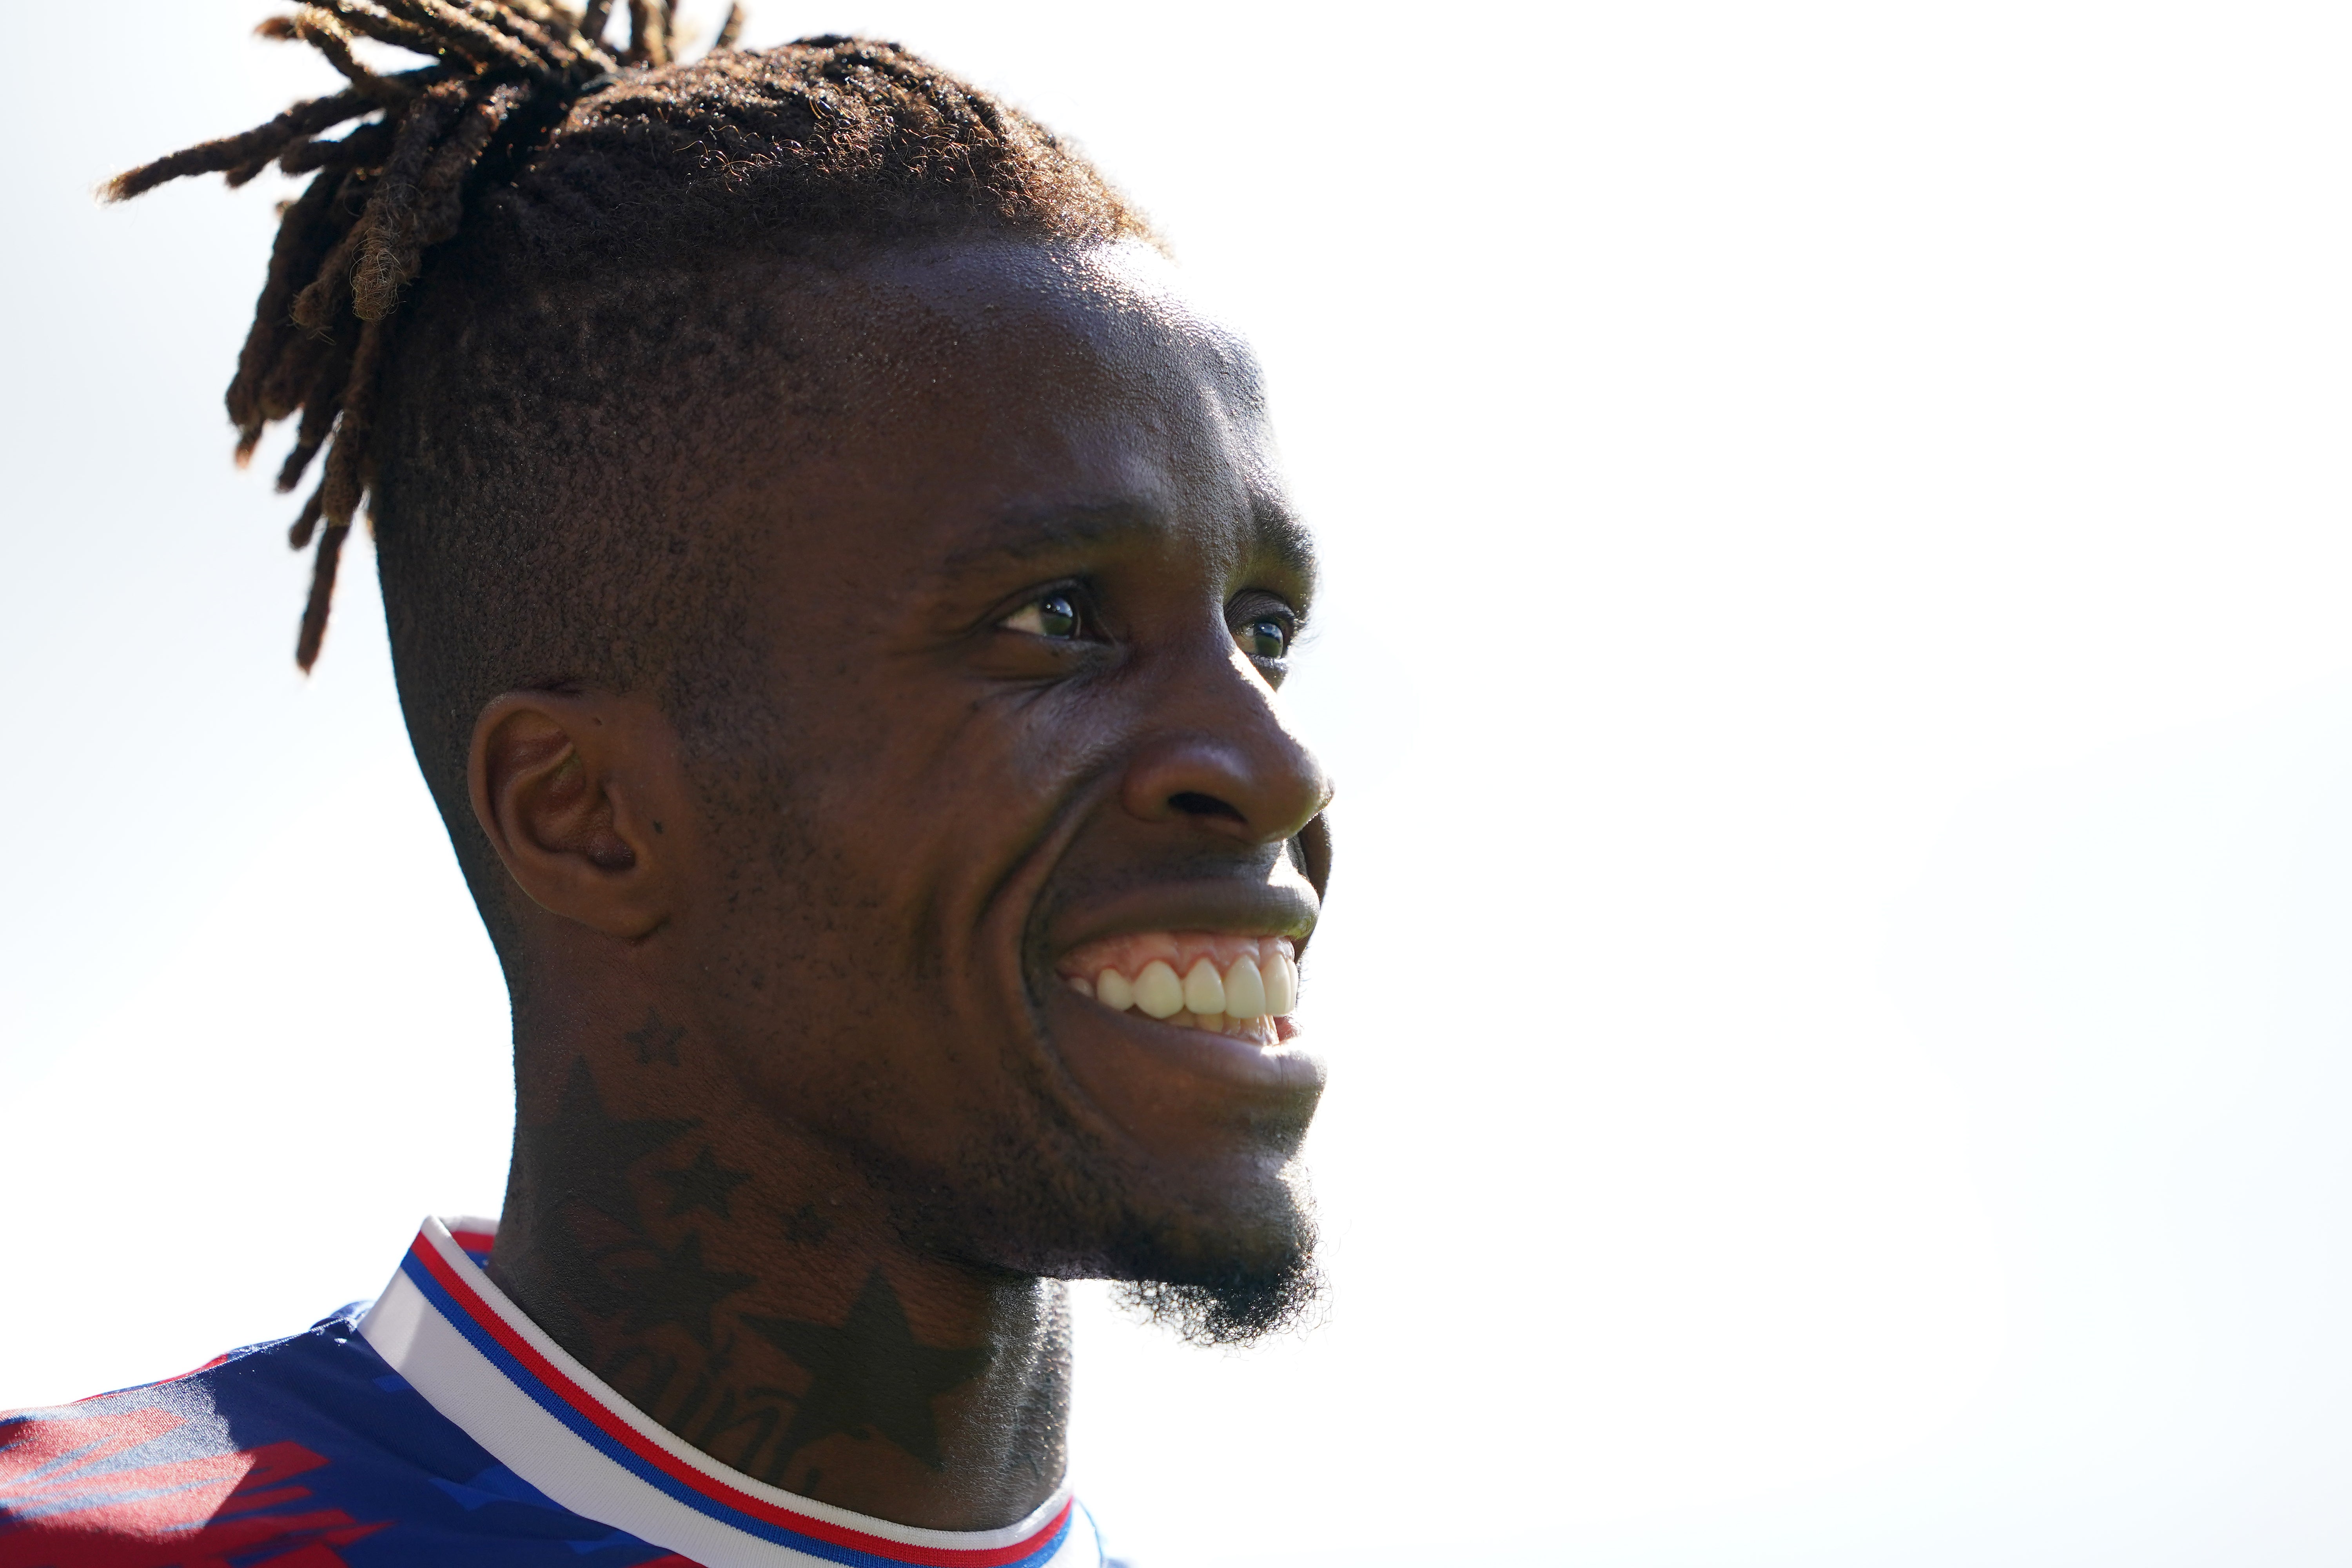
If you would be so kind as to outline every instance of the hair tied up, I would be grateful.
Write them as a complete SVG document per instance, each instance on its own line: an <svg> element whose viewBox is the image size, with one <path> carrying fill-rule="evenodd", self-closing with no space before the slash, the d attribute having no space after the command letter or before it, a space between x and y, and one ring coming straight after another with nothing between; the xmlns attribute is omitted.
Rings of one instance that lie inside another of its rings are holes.
<svg viewBox="0 0 2352 1568"><path fill-rule="evenodd" d="M315 545L312 583L298 636L297 664L308 672L320 650L342 542L373 482L365 458L378 388L405 289L418 276L424 253L459 232L468 179L491 150L569 101L616 83L626 70L665 67L676 58L675 0L628 0L628 41L616 55L604 41L613 0L591 0L576 10L558 0L315 0L258 26L260 37L310 45L348 83L341 91L303 101L247 132L197 144L114 177L100 189L107 201L127 200L175 178L216 172L242 186L275 162L285 174L314 175L300 195L284 206L264 287L226 400L240 464L249 459L268 425L299 416L295 443L277 478L278 489L291 492L323 448L326 457L318 484L289 534L294 549ZM359 59L353 46L360 38L410 52L432 63L388 76ZM731 48L740 30L741 10L730 4L711 48Z"/></svg>

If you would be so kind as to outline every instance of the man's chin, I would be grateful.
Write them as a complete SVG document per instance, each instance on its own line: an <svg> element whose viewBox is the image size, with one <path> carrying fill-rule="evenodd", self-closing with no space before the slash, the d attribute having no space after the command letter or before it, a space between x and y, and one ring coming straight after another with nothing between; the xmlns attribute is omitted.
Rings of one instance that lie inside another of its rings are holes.
<svg viewBox="0 0 2352 1568"><path fill-rule="evenodd" d="M1242 1224L1227 1226L1181 1226L1131 1232L1108 1271L1123 1305L1194 1344L1244 1345L1280 1332L1310 1327L1319 1321L1325 1281L1315 1258L1317 1233L1313 1207L1296 1170Z"/></svg>
<svg viewBox="0 0 2352 1568"><path fill-rule="evenodd" d="M1236 1270L1213 1279L1175 1281L1152 1279L1120 1281L1114 1293L1121 1305L1152 1323L1171 1330L1190 1344L1223 1346L1250 1344L1282 1332L1313 1327L1321 1321L1325 1279L1309 1250L1294 1255L1279 1271Z"/></svg>
<svg viewBox="0 0 2352 1568"><path fill-rule="evenodd" d="M1156 1170L1110 1159L1087 1134L1048 1120L1043 1134L1007 1141L986 1159L967 1158L950 1168L900 1164L883 1185L927 1199L904 1206L901 1232L919 1246L992 1269L1052 1279L1111 1280L1126 1305L1192 1343L1243 1344L1315 1322L1325 1286L1314 1258L1318 1231L1307 1176L1292 1152L1269 1149L1216 1170Z"/></svg>

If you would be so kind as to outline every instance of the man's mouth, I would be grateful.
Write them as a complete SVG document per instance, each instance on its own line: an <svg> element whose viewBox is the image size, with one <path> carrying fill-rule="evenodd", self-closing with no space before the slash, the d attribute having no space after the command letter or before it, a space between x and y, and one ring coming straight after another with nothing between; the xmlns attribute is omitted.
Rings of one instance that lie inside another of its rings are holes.
<svg viewBox="0 0 2352 1568"><path fill-rule="evenodd" d="M1115 1012L1136 1012L1163 1023L1250 1039L1272 1047L1297 1033L1288 1016L1297 1001L1298 977L1294 943L1289 938L1167 931L1130 933L1088 942L1062 956L1055 969L1068 988Z"/></svg>

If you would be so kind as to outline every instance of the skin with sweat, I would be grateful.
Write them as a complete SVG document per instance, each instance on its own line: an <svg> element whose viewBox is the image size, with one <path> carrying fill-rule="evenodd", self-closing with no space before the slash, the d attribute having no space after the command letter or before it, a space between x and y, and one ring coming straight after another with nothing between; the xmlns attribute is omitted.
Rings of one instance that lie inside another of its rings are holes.
<svg viewBox="0 0 2352 1568"><path fill-rule="evenodd" d="M770 417L730 418L680 444L677 486L740 551L736 621L748 652L724 697L740 723L682 725L651 695L565 684L499 696L478 721L469 763L475 812L509 873L520 1098L516 1154L492 1276L570 1352L679 1436L757 1478L827 1502L920 1527L995 1529L1031 1514L1060 1484L1070 1378L1064 1278L1206 1280L1279 1272L1308 1246L1297 1154L1324 1069L1286 1022L1222 1034L1102 1005L1061 971L1171 931L1224 954L1311 935L1328 871L1327 778L1284 721L1275 692L1314 585L1307 537L1287 508L1247 350L1189 303L1160 258L1137 246L1070 250L993 242L892 255L829 271L776 269L803 333L792 358L829 367L821 397L778 390Z"/></svg>

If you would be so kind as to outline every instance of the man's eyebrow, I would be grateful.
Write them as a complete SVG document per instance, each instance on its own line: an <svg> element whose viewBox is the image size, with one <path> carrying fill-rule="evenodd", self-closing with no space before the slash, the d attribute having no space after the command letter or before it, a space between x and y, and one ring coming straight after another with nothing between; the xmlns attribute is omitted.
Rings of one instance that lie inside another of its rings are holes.
<svg viewBox="0 0 2352 1568"><path fill-rule="evenodd" d="M1006 563L1025 563L1130 536L1160 532L1169 525L1165 511L1147 500L1118 500L1009 510L999 516L984 540L951 552L940 565L939 576L950 579L976 567ZM1251 508L1251 524L1257 548L1310 588L1317 577L1317 559L1310 531L1302 521L1279 503L1260 498Z"/></svg>
<svg viewBox="0 0 2352 1568"><path fill-rule="evenodd" d="M1129 535L1159 531L1165 524L1164 513L1146 503L1130 500L1015 508L1000 514L984 540L951 552L940 564L940 575L955 576L973 567L1006 562L1024 562Z"/></svg>
<svg viewBox="0 0 2352 1568"><path fill-rule="evenodd" d="M1311 530L1300 517L1278 502L1260 497L1253 506L1253 522L1259 548L1297 579L1306 597L1312 597L1318 577L1318 563Z"/></svg>

